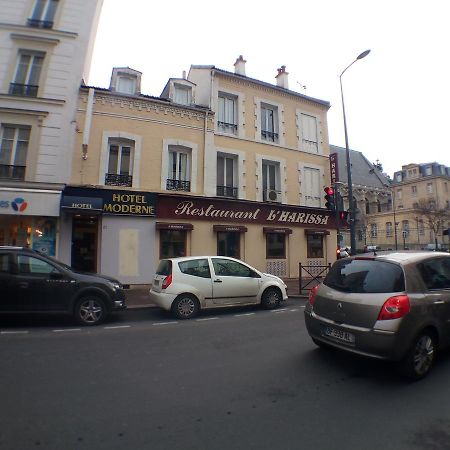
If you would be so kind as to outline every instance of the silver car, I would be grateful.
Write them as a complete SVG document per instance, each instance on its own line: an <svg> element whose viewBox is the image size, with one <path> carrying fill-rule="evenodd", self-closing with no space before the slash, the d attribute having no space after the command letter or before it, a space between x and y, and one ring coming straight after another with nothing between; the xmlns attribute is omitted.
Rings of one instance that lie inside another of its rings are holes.
<svg viewBox="0 0 450 450"><path fill-rule="evenodd" d="M351 257L336 261L322 283L311 290L304 314L307 329L313 341L320 346L333 347L358 354L376 358L395 361L404 374L413 379L420 379L428 373L432 366L438 350L450 345L450 255L446 253L412 252L382 252Z"/></svg>

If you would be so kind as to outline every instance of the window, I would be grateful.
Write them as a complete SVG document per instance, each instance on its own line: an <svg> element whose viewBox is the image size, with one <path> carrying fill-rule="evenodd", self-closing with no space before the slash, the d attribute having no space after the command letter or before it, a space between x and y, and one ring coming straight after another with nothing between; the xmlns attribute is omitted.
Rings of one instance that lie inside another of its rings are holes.
<svg viewBox="0 0 450 450"><path fill-rule="evenodd" d="M236 169L235 168L237 164L236 158L230 156L218 154L217 159L217 196L230 197L237 198L238 194L238 189L235 185L235 173Z"/></svg>
<svg viewBox="0 0 450 450"><path fill-rule="evenodd" d="M25 255L17 255L18 270L20 274L25 274L47 275L58 272L56 268L47 262L37 258Z"/></svg>
<svg viewBox="0 0 450 450"><path fill-rule="evenodd" d="M321 206L321 182L320 184L321 177L320 170L318 169L308 167L304 167L304 179L302 184L303 202L304 206L319 207Z"/></svg>
<svg viewBox="0 0 450 450"><path fill-rule="evenodd" d="M372 224L370 225L371 229L371 236L372 238L376 238L378 234L378 229L377 224Z"/></svg>
<svg viewBox="0 0 450 450"><path fill-rule="evenodd" d="M36 52L21 50L19 53L19 57L15 74L14 80L10 85L10 89L9 93L13 95L17 95L33 97L37 97L39 84L39 80L45 54Z"/></svg>
<svg viewBox="0 0 450 450"><path fill-rule="evenodd" d="M190 191L190 156L191 154L190 149L180 146L169 146L169 154L168 177L166 185L166 190Z"/></svg>
<svg viewBox="0 0 450 450"><path fill-rule="evenodd" d="M261 103L261 139L267 141L278 142L278 108L275 106Z"/></svg>
<svg viewBox="0 0 450 450"><path fill-rule="evenodd" d="M440 258L422 262L418 267L422 277L427 289L446 289L450 288L450 258Z"/></svg>
<svg viewBox="0 0 450 450"><path fill-rule="evenodd" d="M5 273L9 272L9 254L0 254L0 272Z"/></svg>
<svg viewBox="0 0 450 450"><path fill-rule="evenodd" d="M28 25L30 26L44 28L52 28L55 14L58 4L58 0L36 0L36 1L32 15L28 20Z"/></svg>
<svg viewBox="0 0 450 450"><path fill-rule="evenodd" d="M31 127L10 125L3 125L1 129L0 160L0 179L5 179L24 180L25 174L27 155L31 129Z"/></svg>
<svg viewBox="0 0 450 450"><path fill-rule="evenodd" d="M402 180L402 173L400 172L401 173L397 173L395 177L397 182L401 182Z"/></svg>
<svg viewBox="0 0 450 450"><path fill-rule="evenodd" d="M160 259L168 258L185 256L186 252L187 232L184 230L160 230Z"/></svg>
<svg viewBox="0 0 450 450"><path fill-rule="evenodd" d="M263 201L280 201L281 192L279 188L280 169L279 164L280 163L268 161L263 161L262 167L263 187Z"/></svg>
<svg viewBox="0 0 450 450"><path fill-rule="evenodd" d="M323 236L321 235L314 235L310 234L312 235L307 235L307 258L322 258L324 257L323 250Z"/></svg>
<svg viewBox="0 0 450 450"><path fill-rule="evenodd" d="M392 222L386 222L386 236L388 237L392 236L393 232L393 227Z"/></svg>
<svg viewBox="0 0 450 450"><path fill-rule="evenodd" d="M432 175L432 168L431 166L427 166L425 169L425 175Z"/></svg>
<svg viewBox="0 0 450 450"><path fill-rule="evenodd" d="M131 94L132 95L136 93L136 77L130 77L122 75L118 77L117 91L121 93L127 94Z"/></svg>
<svg viewBox="0 0 450 450"><path fill-rule="evenodd" d="M190 105L191 103L191 88L186 86L178 85L180 84L175 84L174 87L174 91L175 93L174 98L174 102L179 104L186 105Z"/></svg>
<svg viewBox="0 0 450 450"><path fill-rule="evenodd" d="M427 183L427 193L433 193L433 187L432 183Z"/></svg>
<svg viewBox="0 0 450 450"><path fill-rule="evenodd" d="M222 132L227 133L236 134L238 126L237 125L237 101L236 97L221 93L219 93L218 102L218 130Z"/></svg>
<svg viewBox="0 0 450 450"><path fill-rule="evenodd" d="M108 170L105 179L105 184L115 186L125 186L132 187L132 153L134 144L133 141L125 140L118 140L112 139L109 143L109 149Z"/></svg>
<svg viewBox="0 0 450 450"><path fill-rule="evenodd" d="M266 259L282 259L286 258L286 254L285 233L266 233Z"/></svg>
<svg viewBox="0 0 450 450"><path fill-rule="evenodd" d="M417 196L417 186L413 185L411 188L412 194L413 196Z"/></svg>
<svg viewBox="0 0 450 450"><path fill-rule="evenodd" d="M305 114L301 114L302 150L309 152L316 153L319 151L318 144L318 138L317 121L316 117Z"/></svg>
<svg viewBox="0 0 450 450"><path fill-rule="evenodd" d="M244 265L238 262L226 259L216 258L212 258L213 265L215 274L219 276L224 276L245 277L252 278L256 276L256 272Z"/></svg>
<svg viewBox="0 0 450 450"><path fill-rule="evenodd" d="M370 214L370 203L368 199L366 198L364 199L365 205L365 212L366 214Z"/></svg>
<svg viewBox="0 0 450 450"><path fill-rule="evenodd" d="M240 232L217 232L217 255L233 257L239 259L240 257Z"/></svg>
<svg viewBox="0 0 450 450"><path fill-rule="evenodd" d="M424 223L423 219L419 219L418 222L418 227L419 235L424 235L425 232L424 227Z"/></svg>
<svg viewBox="0 0 450 450"><path fill-rule="evenodd" d="M205 278L211 278L210 269L208 259L196 259L190 260L178 263L179 268L182 273L198 277Z"/></svg>
<svg viewBox="0 0 450 450"><path fill-rule="evenodd" d="M402 199L402 189L398 189L397 192L397 199Z"/></svg>

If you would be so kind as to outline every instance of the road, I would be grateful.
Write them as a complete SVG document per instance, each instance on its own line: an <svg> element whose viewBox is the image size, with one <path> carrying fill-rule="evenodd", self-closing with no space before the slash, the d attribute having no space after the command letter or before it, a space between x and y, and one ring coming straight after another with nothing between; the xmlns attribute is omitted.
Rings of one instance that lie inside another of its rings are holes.
<svg viewBox="0 0 450 450"><path fill-rule="evenodd" d="M394 373L388 364L319 349L310 341L304 326L302 300L289 300L284 307L272 312L253 308L204 313L196 320L177 322L164 312L154 309L122 312L106 324L93 328L79 328L63 318L0 318L1 375L0 394L0 450L50 449L54 450L177 449L286 449L325 450L346 449L444 450L450 448L450 354L443 355L428 378L416 383L407 382Z"/></svg>

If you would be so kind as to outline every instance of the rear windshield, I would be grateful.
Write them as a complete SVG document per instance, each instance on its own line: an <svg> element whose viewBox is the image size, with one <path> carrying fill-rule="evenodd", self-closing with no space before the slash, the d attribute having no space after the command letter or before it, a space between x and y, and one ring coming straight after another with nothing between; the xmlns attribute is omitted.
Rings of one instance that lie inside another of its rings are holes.
<svg viewBox="0 0 450 450"><path fill-rule="evenodd" d="M164 275L166 276L171 274L172 272L172 261L170 260L161 260L159 263L156 273L158 275Z"/></svg>
<svg viewBox="0 0 450 450"><path fill-rule="evenodd" d="M400 266L395 264L383 261L355 259L353 260L343 259L336 262L331 268L324 281L324 284L332 288L343 292L356 293L390 293L401 292L405 290L404 274Z"/></svg>

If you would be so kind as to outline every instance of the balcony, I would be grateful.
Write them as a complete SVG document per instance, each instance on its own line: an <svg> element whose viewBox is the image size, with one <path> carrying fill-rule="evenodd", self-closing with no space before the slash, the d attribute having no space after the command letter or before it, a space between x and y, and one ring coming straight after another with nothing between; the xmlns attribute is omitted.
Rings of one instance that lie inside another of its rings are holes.
<svg viewBox="0 0 450 450"><path fill-rule="evenodd" d="M190 192L190 181L184 181L173 179L167 179L166 184L166 189L168 190L179 191L183 191Z"/></svg>
<svg viewBox="0 0 450 450"><path fill-rule="evenodd" d="M278 133L273 132L264 130L262 130L261 133L262 139L269 141L276 142L278 141Z"/></svg>
<svg viewBox="0 0 450 450"><path fill-rule="evenodd" d="M2 165L0 165L0 179L7 180L24 180L25 176L25 174L26 166Z"/></svg>
<svg viewBox="0 0 450 450"><path fill-rule="evenodd" d="M10 83L9 94L12 95L22 96L33 97L37 97L38 87L40 86L35 85L31 85L15 83Z"/></svg>
<svg viewBox="0 0 450 450"><path fill-rule="evenodd" d="M117 174L107 173L105 176L105 185L113 186L132 187L132 175L124 174Z"/></svg>
<svg viewBox="0 0 450 450"><path fill-rule="evenodd" d="M223 132L228 133L236 134L237 132L237 125L220 121L218 121L218 129Z"/></svg>
<svg viewBox="0 0 450 450"><path fill-rule="evenodd" d="M226 186L216 186L216 195L222 197L237 198L238 196L238 188L234 187Z"/></svg>
<svg viewBox="0 0 450 450"><path fill-rule="evenodd" d="M40 20L29 18L27 21L27 25L33 27L40 28L49 29L53 28L53 21Z"/></svg>

